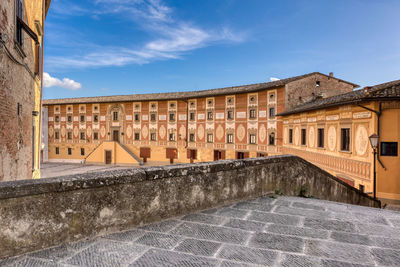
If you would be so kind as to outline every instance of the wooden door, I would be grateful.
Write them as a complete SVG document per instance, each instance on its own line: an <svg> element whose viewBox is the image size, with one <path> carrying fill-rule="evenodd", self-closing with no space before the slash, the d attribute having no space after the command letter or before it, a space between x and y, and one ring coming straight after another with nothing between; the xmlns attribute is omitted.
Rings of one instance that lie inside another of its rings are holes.
<svg viewBox="0 0 400 267"><path fill-rule="evenodd" d="M112 151L106 150L105 153L105 164L111 164L112 162Z"/></svg>
<svg viewBox="0 0 400 267"><path fill-rule="evenodd" d="M113 133L113 141L119 142L119 131L118 130L114 130Z"/></svg>

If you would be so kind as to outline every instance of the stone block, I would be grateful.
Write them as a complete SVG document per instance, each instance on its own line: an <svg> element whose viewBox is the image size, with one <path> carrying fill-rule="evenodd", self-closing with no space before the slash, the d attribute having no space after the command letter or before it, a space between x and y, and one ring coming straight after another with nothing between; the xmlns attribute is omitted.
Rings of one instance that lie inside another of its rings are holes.
<svg viewBox="0 0 400 267"><path fill-rule="evenodd" d="M285 267L299 266L310 267L317 267L321 266L321 264L320 259L313 257L301 255L293 254L283 254L281 257L280 266Z"/></svg>
<svg viewBox="0 0 400 267"><path fill-rule="evenodd" d="M237 228L242 229L248 231L256 231L260 232L264 229L265 225L264 223L238 219L230 218L224 225L224 226L233 228Z"/></svg>
<svg viewBox="0 0 400 267"><path fill-rule="evenodd" d="M216 210L216 214L220 216L236 218L238 218L242 219L246 217L249 212L250 211L244 210L242 210L225 207L226 208L221 208Z"/></svg>
<svg viewBox="0 0 400 267"><path fill-rule="evenodd" d="M176 220L166 220L164 221L158 222L146 225L140 228L140 229L148 231L161 232L167 232L174 228L179 224L181 223L180 221Z"/></svg>
<svg viewBox="0 0 400 267"><path fill-rule="evenodd" d="M332 220L319 219L305 218L304 225L306 227L312 228L315 229L322 229L335 231L356 232L356 228L354 224L354 223L346 221Z"/></svg>
<svg viewBox="0 0 400 267"><path fill-rule="evenodd" d="M115 233L108 235L104 236L103 238L119 241L130 242L134 241L145 234L145 231L137 229L133 230Z"/></svg>
<svg viewBox="0 0 400 267"><path fill-rule="evenodd" d="M218 249L221 245L222 244L210 241L209 241L193 239L184 239L174 250L178 251L185 252L197 255L209 256L213 256Z"/></svg>
<svg viewBox="0 0 400 267"><path fill-rule="evenodd" d="M149 246L160 248L170 249L174 247L182 238L174 235L158 233L151 232L147 232L142 236L138 239L136 240L136 244L137 243Z"/></svg>
<svg viewBox="0 0 400 267"><path fill-rule="evenodd" d="M292 207L296 208L307 209L314 210L325 211L326 209L322 206L300 202L293 202L292 205Z"/></svg>
<svg viewBox="0 0 400 267"><path fill-rule="evenodd" d="M347 261L347 262L373 264L373 260L371 256L367 247L358 245L324 241L316 240L306 240L305 253L309 255L326 258L342 261Z"/></svg>
<svg viewBox="0 0 400 267"><path fill-rule="evenodd" d="M249 248L240 246L228 245L224 245L218 253L217 257L229 260L242 262L254 264L259 264L265 266L272 266L277 258L278 254L277 252L266 250L253 248Z"/></svg>
<svg viewBox="0 0 400 267"><path fill-rule="evenodd" d="M247 219L266 223L282 224L287 225L299 225L300 223L300 217L296 216L288 215L273 213L269 213L259 212L253 211Z"/></svg>
<svg viewBox="0 0 400 267"><path fill-rule="evenodd" d="M194 223L185 222L170 232L173 234L183 235L184 236L209 240L237 244L244 244L248 237L250 233L242 230L223 227L217 226L206 225Z"/></svg>
<svg viewBox="0 0 400 267"><path fill-rule="evenodd" d="M214 267L218 266L218 261L215 259L198 256L190 255L178 252L168 251L155 249L151 249L133 263L128 266L133 267L144 267L157 266L172 267L179 266L186 267L184 266L197 267Z"/></svg>
<svg viewBox="0 0 400 267"><path fill-rule="evenodd" d="M293 252L303 252L304 241L303 239L296 237L280 235L267 233L255 233L252 237L250 241L249 246L254 247L268 249L272 249Z"/></svg>
<svg viewBox="0 0 400 267"><path fill-rule="evenodd" d="M331 212L326 211L312 210L302 209L290 207L280 206L278 206L274 211L274 212L284 214L292 215L303 216L309 218L329 218L332 216Z"/></svg>
<svg viewBox="0 0 400 267"><path fill-rule="evenodd" d="M194 214L190 214L185 216L180 219L184 221L199 222L209 224L221 225L223 223L224 219L225 218L221 217L205 214L198 213Z"/></svg>
<svg viewBox="0 0 400 267"><path fill-rule="evenodd" d="M266 231L278 234L289 235L306 237L313 238L323 239L327 239L328 237L329 232L325 230L318 229L314 229L302 227L289 226L285 225L277 224L272 224L267 226Z"/></svg>
<svg viewBox="0 0 400 267"><path fill-rule="evenodd" d="M371 241L368 236L364 235L354 234L346 232L337 232L335 231L331 233L331 238L336 241L338 242L349 243L365 245L370 245L371 243Z"/></svg>
<svg viewBox="0 0 400 267"><path fill-rule="evenodd" d="M375 248L371 248L372 254L378 266L396 266L396 267L400 265L400 251L398 250L387 249Z"/></svg>
<svg viewBox="0 0 400 267"><path fill-rule="evenodd" d="M322 266L327 267L371 267L376 265L367 265L355 263L346 262L342 261L331 260L329 259L322 259Z"/></svg>
<svg viewBox="0 0 400 267"><path fill-rule="evenodd" d="M245 210L253 210L267 212L271 211L273 207L272 205L266 205L258 203L248 202L240 202L233 206L233 208Z"/></svg>
<svg viewBox="0 0 400 267"><path fill-rule="evenodd" d="M378 247L394 249L400 250L400 239L391 238L378 236L373 236L375 237L371 237L373 244ZM400 238L400 236L396 236L394 237Z"/></svg>

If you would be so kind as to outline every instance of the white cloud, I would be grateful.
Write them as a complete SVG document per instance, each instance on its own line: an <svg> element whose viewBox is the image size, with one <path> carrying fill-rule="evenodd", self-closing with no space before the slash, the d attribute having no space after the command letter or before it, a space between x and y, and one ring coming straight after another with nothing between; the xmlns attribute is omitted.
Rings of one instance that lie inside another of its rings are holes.
<svg viewBox="0 0 400 267"><path fill-rule="evenodd" d="M129 47L122 47L100 46L93 44L89 53L69 56L46 56L46 62L47 66L53 69L58 68L80 68L93 67L122 66L130 64L145 64L156 60L175 59L182 58L183 54L187 52L217 43L225 42L234 43L242 42L244 38L243 34L238 34L227 28L223 28L219 30L205 30L184 21L177 20L172 18L172 9L164 4L159 0L94 0L96 9L92 14L117 14L121 16L128 16L124 19L134 20L153 36L157 38L146 42L140 46L135 48Z"/></svg>
<svg viewBox="0 0 400 267"><path fill-rule="evenodd" d="M271 77L270 80L271 82L275 81L279 81L280 79L279 78Z"/></svg>
<svg viewBox="0 0 400 267"><path fill-rule="evenodd" d="M43 74L43 79L44 87L59 87L73 90L77 90L81 88L82 86L81 84L75 81L68 78L64 78L61 80L57 78L51 77L49 73L45 72Z"/></svg>

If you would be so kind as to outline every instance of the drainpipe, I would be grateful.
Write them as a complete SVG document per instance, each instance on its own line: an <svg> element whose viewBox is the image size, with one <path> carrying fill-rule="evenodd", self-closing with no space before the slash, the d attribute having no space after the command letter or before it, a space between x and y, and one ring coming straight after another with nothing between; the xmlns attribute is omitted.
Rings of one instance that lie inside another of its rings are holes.
<svg viewBox="0 0 400 267"><path fill-rule="evenodd" d="M358 103L356 103L356 105L369 111L374 112L377 116L377 133L379 137L380 135L380 117L382 114L382 103L378 101L379 107L378 111L375 110L364 106ZM386 168L380 159L379 152L379 146L378 144L377 151L377 159L379 163L384 170L386 170Z"/></svg>

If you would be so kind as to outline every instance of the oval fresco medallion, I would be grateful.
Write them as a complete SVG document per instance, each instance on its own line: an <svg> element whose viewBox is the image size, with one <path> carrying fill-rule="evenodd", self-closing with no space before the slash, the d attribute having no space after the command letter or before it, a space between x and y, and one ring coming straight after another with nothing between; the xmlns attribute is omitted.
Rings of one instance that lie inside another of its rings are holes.
<svg viewBox="0 0 400 267"><path fill-rule="evenodd" d="M366 129L363 125L359 125L356 132L355 142L355 146L357 154L361 156L365 154L367 150L368 146L368 142L369 142L368 138L368 134Z"/></svg>
<svg viewBox="0 0 400 267"><path fill-rule="evenodd" d="M263 142L265 141L266 137L266 129L263 123L260 127L259 132L260 141Z"/></svg>
<svg viewBox="0 0 400 267"><path fill-rule="evenodd" d="M334 151L336 147L336 128L334 126L330 126L328 130L328 138L327 143L328 141L328 148L332 151Z"/></svg>
<svg viewBox="0 0 400 267"><path fill-rule="evenodd" d="M132 129L131 125L128 125L126 130L127 138L130 139L132 135Z"/></svg>
<svg viewBox="0 0 400 267"><path fill-rule="evenodd" d="M222 126L220 125L219 124L216 130L216 136L217 140L221 140L224 136L224 130Z"/></svg>
<svg viewBox="0 0 400 267"><path fill-rule="evenodd" d="M145 140L147 138L149 131L147 125L144 125L142 129L142 136Z"/></svg>
<svg viewBox="0 0 400 267"><path fill-rule="evenodd" d="M197 130L198 132L197 134L200 140L202 140L204 137L205 132L204 127L202 124L200 124Z"/></svg>
<svg viewBox="0 0 400 267"><path fill-rule="evenodd" d="M314 127L311 126L309 129L309 147L312 147L310 148L314 147L315 138L315 134Z"/></svg>
<svg viewBox="0 0 400 267"><path fill-rule="evenodd" d="M241 124L240 124L237 129L237 137L239 141L242 141L244 138L245 137L246 131L243 125Z"/></svg>
<svg viewBox="0 0 400 267"><path fill-rule="evenodd" d="M166 132L165 126L163 125L161 125L159 129L159 135L161 139L164 139Z"/></svg>

